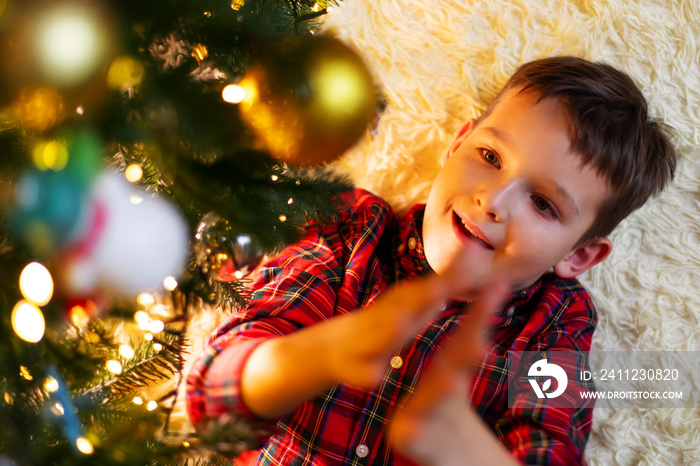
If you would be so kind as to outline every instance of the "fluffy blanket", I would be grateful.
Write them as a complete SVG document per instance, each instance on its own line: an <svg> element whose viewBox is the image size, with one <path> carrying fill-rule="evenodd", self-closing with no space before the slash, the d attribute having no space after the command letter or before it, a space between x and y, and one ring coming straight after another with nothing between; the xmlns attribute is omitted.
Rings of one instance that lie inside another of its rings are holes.
<svg viewBox="0 0 700 466"><path fill-rule="evenodd" d="M696 0L345 0L323 19L325 28L356 48L366 59L389 103L374 137L368 136L335 164L351 176L357 184L387 199L399 212L426 198L439 166L440 157L465 119L479 115L518 65L529 60L554 55L574 55L615 65L633 76L649 100L652 114L671 126L680 158L675 180L666 191L628 218L612 235L615 250L607 260L581 277L597 303L601 320L593 341L595 350L700 350L700 244L700 3ZM700 409L644 409L595 409L593 431L586 453L590 465L667 465L700 464ZM223 317L211 312L191 322L192 354L198 353L208 332Z"/></svg>

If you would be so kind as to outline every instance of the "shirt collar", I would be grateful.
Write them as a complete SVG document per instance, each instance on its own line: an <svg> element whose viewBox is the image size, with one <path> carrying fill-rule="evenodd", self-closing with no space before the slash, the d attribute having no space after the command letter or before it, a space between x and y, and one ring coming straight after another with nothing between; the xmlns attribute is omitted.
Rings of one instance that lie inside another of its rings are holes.
<svg viewBox="0 0 700 466"><path fill-rule="evenodd" d="M393 241L392 248L393 259L397 263L396 278L398 280L408 279L431 272L432 270L425 257L422 235L422 226L425 204L418 204L409 211L403 217L399 218L398 225Z"/></svg>

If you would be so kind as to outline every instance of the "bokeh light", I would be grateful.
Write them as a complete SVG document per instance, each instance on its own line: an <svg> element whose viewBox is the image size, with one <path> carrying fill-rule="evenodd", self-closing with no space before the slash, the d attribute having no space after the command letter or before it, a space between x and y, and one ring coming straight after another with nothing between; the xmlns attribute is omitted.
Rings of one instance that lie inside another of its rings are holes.
<svg viewBox="0 0 700 466"><path fill-rule="evenodd" d="M50 169L56 171L60 171L67 165L68 159L68 151L65 145L55 140L38 144L33 152L33 161L36 167L41 170L45 170Z"/></svg>
<svg viewBox="0 0 700 466"><path fill-rule="evenodd" d="M222 96L223 100L229 103L234 103L236 104L242 102L245 98L246 94L246 90L242 87L238 85L231 84L226 86L222 91Z"/></svg>
<svg viewBox="0 0 700 466"><path fill-rule="evenodd" d="M143 175L143 171L139 164L134 163L127 166L125 170L125 176L128 181L132 183L135 183L141 180Z"/></svg>
<svg viewBox="0 0 700 466"><path fill-rule="evenodd" d="M130 359L134 357L135 353L134 349L130 346L126 344L124 344L119 346L119 354L126 359Z"/></svg>
<svg viewBox="0 0 700 466"><path fill-rule="evenodd" d="M59 85L73 85L85 79L97 66L103 53L104 45L104 40L101 33L102 27L94 11L74 5L63 4L59 6L45 10L38 22L36 31L38 63L45 75Z"/></svg>
<svg viewBox="0 0 700 466"><path fill-rule="evenodd" d="M26 300L38 306L44 306L49 302L53 294L54 286L52 276L46 267L37 262L32 262L26 266L20 274L19 281L20 291Z"/></svg>
<svg viewBox="0 0 700 466"><path fill-rule="evenodd" d="M85 455L89 455L94 453L94 448L92 444L89 440L84 437L78 437L76 440L76 446L79 451Z"/></svg>
<svg viewBox="0 0 700 466"><path fill-rule="evenodd" d="M37 343L43 338L45 331L45 320L43 314L39 308L32 304L24 300L20 300L13 309L11 316L11 321L13 329L19 338L30 343Z"/></svg>

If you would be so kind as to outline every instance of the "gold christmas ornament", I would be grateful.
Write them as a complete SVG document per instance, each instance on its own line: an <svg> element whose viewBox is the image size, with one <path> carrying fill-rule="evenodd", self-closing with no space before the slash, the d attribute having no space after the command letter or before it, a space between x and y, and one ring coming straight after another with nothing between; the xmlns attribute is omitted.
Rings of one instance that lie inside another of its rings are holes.
<svg viewBox="0 0 700 466"><path fill-rule="evenodd" d="M371 75L361 58L350 48L338 40L328 36L311 36L284 43L275 50L275 54L267 57L250 69L240 84L246 94L240 106L242 117L258 136L265 149L280 160L299 165L317 165L332 161L352 146L365 132L376 111L375 87Z"/></svg>

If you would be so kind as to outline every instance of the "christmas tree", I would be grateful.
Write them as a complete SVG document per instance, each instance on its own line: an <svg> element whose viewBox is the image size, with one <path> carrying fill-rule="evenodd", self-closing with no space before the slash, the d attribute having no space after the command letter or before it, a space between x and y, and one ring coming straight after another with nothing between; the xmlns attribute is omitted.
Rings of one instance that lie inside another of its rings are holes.
<svg viewBox="0 0 700 466"><path fill-rule="evenodd" d="M146 399L143 389L166 379L181 381L188 317L204 304L232 310L246 301L246 278L265 256L298 237L308 221L322 222L333 216L339 194L351 188L347 180L322 167L355 143L376 115L375 89L361 59L338 40L314 34L317 20L330 6L323 0L178 0L79 2L78 0L0 2L0 40L3 46L0 80L0 259L0 341L0 465L59 464L216 464L223 460L212 451L234 456L254 433L244 422L232 422L225 432L206 432L190 438L169 439L168 418L178 390L156 399Z"/></svg>

